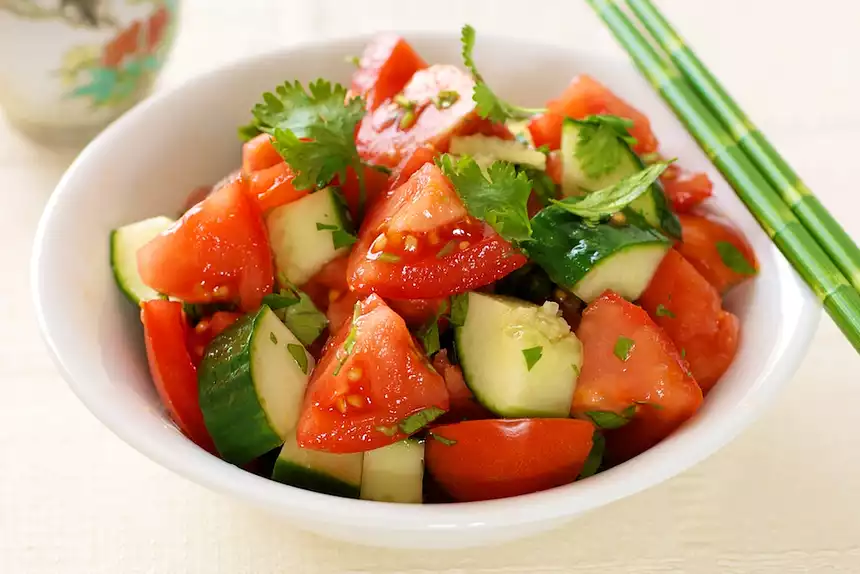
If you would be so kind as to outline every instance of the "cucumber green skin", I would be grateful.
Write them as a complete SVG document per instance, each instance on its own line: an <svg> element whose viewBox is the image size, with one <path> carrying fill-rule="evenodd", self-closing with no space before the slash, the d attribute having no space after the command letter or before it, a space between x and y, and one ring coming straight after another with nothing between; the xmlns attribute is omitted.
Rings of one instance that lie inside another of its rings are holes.
<svg viewBox="0 0 860 574"><path fill-rule="evenodd" d="M118 259L119 255L117 241L117 230L112 230L110 236L110 255L111 269L117 285L126 298L135 305L140 305L145 296L133 291L127 284L123 277L123 274L118 265Z"/></svg>
<svg viewBox="0 0 860 574"><path fill-rule="evenodd" d="M296 487L324 494L357 499L360 495L360 485L351 484L328 475L291 462L279 459L275 464L272 476L273 480Z"/></svg>
<svg viewBox="0 0 860 574"><path fill-rule="evenodd" d="M207 348L198 370L199 399L205 425L223 459L237 465L242 465L283 444L283 439L271 425L257 395L251 371L251 351L258 319L270 308L262 306L258 312L244 316L214 339Z"/></svg>
<svg viewBox="0 0 860 574"><path fill-rule="evenodd" d="M528 256L545 270L553 282L567 288L571 289L604 259L620 251L642 244L668 244L669 240L654 229L633 225L617 226L606 223L592 225L584 223L581 219L556 206L551 206L541 211L531 220L533 232L532 237L524 246Z"/></svg>

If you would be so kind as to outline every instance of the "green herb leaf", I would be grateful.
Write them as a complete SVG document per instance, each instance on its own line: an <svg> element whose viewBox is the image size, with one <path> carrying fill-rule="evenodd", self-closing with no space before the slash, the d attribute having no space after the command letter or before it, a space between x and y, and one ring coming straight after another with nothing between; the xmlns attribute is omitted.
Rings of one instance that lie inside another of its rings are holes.
<svg viewBox="0 0 860 574"><path fill-rule="evenodd" d="M633 412L628 413L629 407L620 413L612 411L588 411L584 413L593 421L595 425L601 428L610 430L619 428L629 423L635 411L635 407Z"/></svg>
<svg viewBox="0 0 860 574"><path fill-rule="evenodd" d="M684 348L682 348L680 354L681 359L685 359L686 357L686 349Z"/></svg>
<svg viewBox="0 0 860 574"><path fill-rule="evenodd" d="M451 181L470 214L486 222L508 241L524 241L532 235L527 209L527 203L531 190L531 183L524 173L517 173L513 164L500 161L493 162L487 169L486 175L472 157L464 156L455 162L451 155L445 154L438 160L443 172Z"/></svg>
<svg viewBox="0 0 860 574"><path fill-rule="evenodd" d="M316 222L316 229L319 231L332 231L332 240L334 249L339 249L342 247L348 247L354 244L357 240L356 236L348 232L339 226Z"/></svg>
<svg viewBox="0 0 860 574"><path fill-rule="evenodd" d="M438 93L436 99L435 97L432 101L434 105L437 109L446 109L450 107L459 100L460 96L458 92L451 90L443 90Z"/></svg>
<svg viewBox="0 0 860 574"><path fill-rule="evenodd" d="M451 297L451 309L449 319L452 325L457 326L464 326L468 310L468 293L462 293Z"/></svg>
<svg viewBox="0 0 860 574"><path fill-rule="evenodd" d="M313 302L307 294L297 290L298 301L274 311L278 316L303 345L309 345L316 340L329 323L326 316L317 309Z"/></svg>
<svg viewBox="0 0 860 574"><path fill-rule="evenodd" d="M447 446L454 446L457 442L456 440L447 438L443 436L437 434L433 432L429 432L429 436L441 443Z"/></svg>
<svg viewBox="0 0 860 574"><path fill-rule="evenodd" d="M635 405L648 406L653 408L657 410L663 410L664 406L661 404L648 401L638 400L633 402Z"/></svg>
<svg viewBox="0 0 860 574"><path fill-rule="evenodd" d="M423 409L407 417L402 421L398 425L401 431L407 435L411 435L417 432L447 411L435 406L431 406Z"/></svg>
<svg viewBox="0 0 860 574"><path fill-rule="evenodd" d="M300 302L300 295L291 289L281 289L279 293L274 293L266 295L262 298L262 303L266 305L274 311L295 305Z"/></svg>
<svg viewBox="0 0 860 574"><path fill-rule="evenodd" d="M383 262L391 263L395 263L400 261L400 256L396 254L385 252L380 252L376 258L376 260Z"/></svg>
<svg viewBox="0 0 860 574"><path fill-rule="evenodd" d="M579 475L577 480L584 479L597 473L602 463L603 457L605 450L605 439L602 433L596 430L593 436L593 446Z"/></svg>
<svg viewBox="0 0 860 574"><path fill-rule="evenodd" d="M303 374L308 374L308 358L305 350L303 346L295 343L288 343L287 349L296 362Z"/></svg>
<svg viewBox="0 0 860 574"><path fill-rule="evenodd" d="M358 68L360 67L360 60L359 56L353 55L349 56L346 56L345 59L346 62Z"/></svg>
<svg viewBox="0 0 860 574"><path fill-rule="evenodd" d="M438 316L434 316L428 323L428 324L422 327L416 335L421 342L425 352L429 356L431 356L440 350L440 346L438 322Z"/></svg>
<svg viewBox="0 0 860 574"><path fill-rule="evenodd" d="M518 120L526 119L538 113L542 113L546 109L533 109L516 106L502 100L485 83L475 64L473 57L476 35L474 28L467 24L461 29L462 58L466 67L471 73L475 83L473 99L476 103L476 111L480 117L501 123L509 119Z"/></svg>
<svg viewBox="0 0 860 574"><path fill-rule="evenodd" d="M354 348L358 333L357 332L358 326L357 322L360 316L361 308L360 302L356 302L354 306L350 329L341 349L338 352L338 364L333 372L333 376L337 376Z"/></svg>
<svg viewBox="0 0 860 574"><path fill-rule="evenodd" d="M625 363L629 358L631 353L635 346L635 340L623 336L619 336L614 347L613 351L616 357Z"/></svg>
<svg viewBox="0 0 860 574"><path fill-rule="evenodd" d="M545 172L532 167L519 166L518 171L526 174L531 182L532 189L540 201L543 207L550 205L552 201L558 198L557 186L550 176Z"/></svg>
<svg viewBox="0 0 860 574"><path fill-rule="evenodd" d="M581 197L571 197L559 201L550 200L556 205L573 214L588 220L596 221L620 211L633 201L648 191L650 187L668 166L668 162L660 162L652 165L639 172L624 179L612 186L589 193Z"/></svg>
<svg viewBox="0 0 860 574"><path fill-rule="evenodd" d="M756 268L748 261L736 246L729 242L719 241L715 244L718 252L723 262L728 268L736 273L743 275L756 275Z"/></svg>
<svg viewBox="0 0 860 574"><path fill-rule="evenodd" d="M677 316L673 312L660 303L656 308L655 314L659 317L663 317L663 316L671 318L675 318Z"/></svg>
<svg viewBox="0 0 860 574"><path fill-rule="evenodd" d="M527 370L530 371L537 362L541 359L542 355L542 346L536 346L527 349L523 349L522 353L526 362Z"/></svg>
<svg viewBox="0 0 860 574"><path fill-rule="evenodd" d="M278 343L278 341L276 335L272 332L270 332L270 339L272 342L272 343L277 345Z"/></svg>
<svg viewBox="0 0 860 574"><path fill-rule="evenodd" d="M578 136L574 152L584 173L591 178L597 178L609 173L617 167L625 157L628 151L625 145L619 145L618 139L622 139L630 143L631 138L628 134L627 129L632 126L632 122L618 117L608 116L590 116L583 120L568 119L564 121L576 124L578 128Z"/></svg>

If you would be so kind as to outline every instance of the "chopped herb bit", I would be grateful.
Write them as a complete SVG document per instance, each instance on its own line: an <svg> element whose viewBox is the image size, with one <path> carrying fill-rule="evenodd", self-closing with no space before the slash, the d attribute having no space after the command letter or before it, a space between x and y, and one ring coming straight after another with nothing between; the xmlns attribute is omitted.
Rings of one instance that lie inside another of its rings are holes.
<svg viewBox="0 0 860 574"><path fill-rule="evenodd" d="M579 377L581 373L581 369L579 365L573 364L572 363L572 368L576 377L578 378Z"/></svg>
<svg viewBox="0 0 860 574"><path fill-rule="evenodd" d="M620 414L613 411L588 411L585 413L594 423L597 426L604 429L617 429L629 423L635 413L636 405L632 405L624 409Z"/></svg>
<svg viewBox="0 0 860 574"><path fill-rule="evenodd" d="M542 346L536 346L527 349L523 349L522 353L526 362L528 372L531 371L534 365L541 359L542 355Z"/></svg>
<svg viewBox="0 0 860 574"><path fill-rule="evenodd" d="M619 336L614 347L614 353L616 357L625 362L629 359L631 353L635 346L635 340L623 336Z"/></svg>
<svg viewBox="0 0 860 574"><path fill-rule="evenodd" d="M518 174L513 164L501 161L494 161L487 169L485 173L472 157L464 156L455 161L449 154L445 154L437 161L443 172L451 181L467 208L470 214L486 222L508 241L520 241L528 239L531 235L531 227L528 216L527 203L532 187L528 177L523 173Z"/></svg>
<svg viewBox="0 0 860 574"><path fill-rule="evenodd" d="M356 236L348 232L341 227L336 225L324 224L317 221L316 226L317 231L332 231L332 240L334 249L339 249L342 247L348 247L354 244L357 240Z"/></svg>
<svg viewBox="0 0 860 574"><path fill-rule="evenodd" d="M658 152L653 152L651 153L640 155L640 159L647 165L654 163L660 160L662 158Z"/></svg>
<svg viewBox="0 0 860 574"><path fill-rule="evenodd" d="M595 431L593 438L593 446L579 475L577 480L584 479L597 473L601 465L605 449L605 438L599 431Z"/></svg>
<svg viewBox="0 0 860 574"><path fill-rule="evenodd" d="M414 110L418 102L406 99L402 94L396 94L393 99L394 103L405 110Z"/></svg>
<svg viewBox="0 0 860 574"><path fill-rule="evenodd" d="M681 359L685 359L686 357L686 349L682 347L680 355Z"/></svg>
<svg viewBox="0 0 860 574"><path fill-rule="evenodd" d="M318 222L316 224L316 229L319 231L329 230L332 231L339 229L340 229L340 227L335 225L331 225Z"/></svg>
<svg viewBox="0 0 860 574"><path fill-rule="evenodd" d="M476 84L474 88L473 99L476 103L476 110L479 116L496 122L503 123L509 119L518 120L526 119L538 113L542 113L546 109L532 109L516 106L502 100L487 86L477 69L472 54L475 46L476 36L474 28L468 24L463 26L461 33L462 55L464 64L471 73Z"/></svg>
<svg viewBox="0 0 860 574"><path fill-rule="evenodd" d="M454 295L451 299L451 309L449 319L452 325L457 326L465 326L466 316L468 312L468 293Z"/></svg>
<svg viewBox="0 0 860 574"><path fill-rule="evenodd" d="M663 171L668 167L669 163L661 162L652 165L637 173L632 175L609 187L589 193L580 197L571 197L559 201L551 200L553 204L558 206L573 214L588 220L596 221L620 211L637 198L647 192Z"/></svg>
<svg viewBox="0 0 860 574"><path fill-rule="evenodd" d="M636 400L638 401L634 401L634 404L644 406L648 406L653 408L657 410L663 410L664 406L661 404L648 401Z"/></svg>
<svg viewBox="0 0 860 574"><path fill-rule="evenodd" d="M274 293L266 295L262 298L262 303L266 305L273 310L278 310L300 303L300 296L293 290L288 288L286 289L281 289L279 293Z"/></svg>
<svg viewBox="0 0 860 574"><path fill-rule="evenodd" d="M382 252L375 258L379 261L390 263L395 263L400 261L400 256L398 255L386 252Z"/></svg>
<svg viewBox="0 0 860 574"><path fill-rule="evenodd" d="M435 440L447 446L452 446L458 442L454 439L450 439L433 432L430 432L429 435L431 437Z"/></svg>
<svg viewBox="0 0 860 574"><path fill-rule="evenodd" d="M345 59L346 62L353 65L357 68L361 65L359 56L353 55L351 56L346 56Z"/></svg>
<svg viewBox="0 0 860 574"><path fill-rule="evenodd" d="M663 317L663 316L671 318L675 318L677 316L673 312L661 304L658 304L655 313L658 317Z"/></svg>
<svg viewBox="0 0 860 574"><path fill-rule="evenodd" d="M273 344L278 344L278 341L276 335L272 332L270 332L270 340L271 340Z"/></svg>
<svg viewBox="0 0 860 574"><path fill-rule="evenodd" d="M751 264L735 245L729 242L722 241L718 241L715 245L721 259L728 268L736 273L743 275L756 275L756 268Z"/></svg>
<svg viewBox="0 0 860 574"><path fill-rule="evenodd" d="M309 345L315 341L329 323L326 316L320 312L306 293L298 291L298 302L275 311L278 316L302 344Z"/></svg>
<svg viewBox="0 0 860 574"><path fill-rule="evenodd" d="M402 421L398 425L401 431L407 435L411 435L417 432L447 411L435 406L431 406L423 409L407 417Z"/></svg>
<svg viewBox="0 0 860 574"><path fill-rule="evenodd" d="M374 170L384 174L386 175L390 175L393 173L392 169L387 167L383 165L376 165L364 164L368 167Z"/></svg>
<svg viewBox="0 0 860 574"><path fill-rule="evenodd" d="M303 346L295 343L289 343L287 346L288 351L294 359L304 375L308 373L308 358Z"/></svg>
<svg viewBox="0 0 860 574"><path fill-rule="evenodd" d="M440 350L440 344L438 324L438 315L432 318L428 323L428 324L422 327L416 335L421 342L425 352L429 356L431 356Z"/></svg>
<svg viewBox="0 0 860 574"><path fill-rule="evenodd" d="M351 326L346 339L340 351L338 351L338 364L333 372L333 376L337 376L354 348L358 333L357 332L358 327L357 322L360 316L361 310L360 302L356 302L354 306L353 315L351 322Z"/></svg>
<svg viewBox="0 0 860 574"><path fill-rule="evenodd" d="M398 431L398 427L391 425L393 426L376 426L374 429L388 437L393 437Z"/></svg>
<svg viewBox="0 0 860 574"><path fill-rule="evenodd" d="M444 246L439 250L436 256L440 258L446 257L454 252L457 246L458 242L455 240L451 240Z"/></svg>
<svg viewBox="0 0 860 574"><path fill-rule="evenodd" d="M409 109L402 115L398 125L401 130L407 130L413 126L417 120L417 116L414 110Z"/></svg>
<svg viewBox="0 0 860 574"><path fill-rule="evenodd" d="M460 96L458 92L451 90L445 90L439 92L436 98L433 99L433 103L437 109L446 109L450 107L459 100Z"/></svg>
<svg viewBox="0 0 860 574"><path fill-rule="evenodd" d="M531 182L532 189L543 207L550 205L551 201L558 198L557 186L550 176L545 172L532 167L519 166L518 171L526 174Z"/></svg>

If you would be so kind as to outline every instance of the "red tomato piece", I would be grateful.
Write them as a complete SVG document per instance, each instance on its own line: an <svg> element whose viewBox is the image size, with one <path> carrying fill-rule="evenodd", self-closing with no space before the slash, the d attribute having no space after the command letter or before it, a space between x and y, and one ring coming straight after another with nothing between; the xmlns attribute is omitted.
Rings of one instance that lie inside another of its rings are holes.
<svg viewBox="0 0 860 574"><path fill-rule="evenodd" d="M206 347L214 338L220 334L243 315L238 313L223 311L214 312L211 317L205 317L199 321L192 331L188 334L188 348L195 365L198 365L204 354Z"/></svg>
<svg viewBox="0 0 860 574"><path fill-rule="evenodd" d="M528 128L532 136L535 146L547 145L552 149L559 149L561 140L561 130L564 117L580 119L590 115L607 114L628 118L634 122L630 132L637 142L633 149L640 154L657 151L658 143L651 129L649 121L646 116L617 96L606 87L588 75L580 75L575 77L557 100L552 100L547 104L548 112L534 117L529 123Z"/></svg>
<svg viewBox="0 0 860 574"><path fill-rule="evenodd" d="M366 46L359 63L359 69L353 74L350 90L351 94L365 97L368 111L373 111L381 104L397 95L417 71L426 68L427 64L402 37L392 34L379 34Z"/></svg>
<svg viewBox="0 0 860 574"><path fill-rule="evenodd" d="M329 321L329 326L330 332L335 333L339 331L342 326L352 318L355 303L360 299L353 291L346 291L339 297L331 301L328 306L326 313L327 318Z"/></svg>
<svg viewBox="0 0 860 574"><path fill-rule="evenodd" d="M182 310L182 305L178 302L158 299L141 303L141 320L143 324L147 355L151 374L158 393L167 412L184 434L197 444L210 452L216 453L214 445L205 426L203 416L199 404L197 375L196 368L186 347L186 336L187 326Z"/></svg>
<svg viewBox="0 0 860 574"><path fill-rule="evenodd" d="M401 316L409 327L415 329L419 328L425 325L441 312L448 309L448 300L445 298L434 298L432 299L387 299L386 302L397 314Z"/></svg>
<svg viewBox="0 0 860 574"><path fill-rule="evenodd" d="M248 173L245 177L247 178L248 191L256 200L257 204L262 212L297 200L308 194L310 190L298 190L293 185L295 174L285 162L282 160L273 166Z"/></svg>
<svg viewBox="0 0 860 574"><path fill-rule="evenodd" d="M441 440L427 439L426 444L426 467L436 481L455 499L462 502L496 499L531 493L571 483L578 477L591 450L594 427L589 422L573 419L510 419L470 421L435 427L432 432ZM449 445L445 439L456 442Z"/></svg>
<svg viewBox="0 0 860 574"><path fill-rule="evenodd" d="M272 137L266 133L262 133L244 143L242 150L242 169L244 173L249 174L256 171L269 168L284 161L272 143Z"/></svg>
<svg viewBox="0 0 860 574"><path fill-rule="evenodd" d="M472 99L474 83L471 77L457 67L449 65L435 65L415 73L402 92L403 98L413 104L414 110L408 110L393 101L385 102L361 121L356 138L356 144L362 159L373 164L394 168L419 146L430 144L440 151L446 151L451 137L459 134L464 127L469 127L469 121L475 117L475 103ZM440 92L455 92L459 95L456 101L446 106L436 106ZM403 119L410 114L412 119Z"/></svg>
<svg viewBox="0 0 860 574"><path fill-rule="evenodd" d="M561 185L563 177L563 164L559 150L554 150L549 153L547 157L546 172L548 175L556 185Z"/></svg>
<svg viewBox="0 0 860 574"><path fill-rule="evenodd" d="M188 211L175 224L141 248L137 253L138 267L143 282L157 291L187 302L204 303L219 301L237 301L244 312L258 308L263 296L273 289L273 264L265 227L260 211L248 196L241 182L234 182L215 191L204 200Z"/></svg>
<svg viewBox="0 0 860 574"><path fill-rule="evenodd" d="M447 350L443 349L435 354L432 361L433 367L444 379L449 395L449 410L444 416L437 420L438 423L447 423L460 422L464 420L475 420L496 418L494 414L482 406L477 400L467 385L460 366L452 364L448 358Z"/></svg>
<svg viewBox="0 0 860 574"><path fill-rule="evenodd" d="M374 205L383 192L387 187L389 176L385 173L372 167L364 166L363 171L365 190L364 210L365 212ZM336 177L331 185L339 185L353 220L357 221L360 220L359 214L360 194L361 190L357 176L352 168L348 168L346 181L340 185Z"/></svg>
<svg viewBox="0 0 860 574"><path fill-rule="evenodd" d="M728 226L713 220L698 215L679 215L681 225L683 241L676 246L681 255L696 268L699 273L721 293L725 293L731 287L751 278L754 274L740 273L726 265L717 248L718 244L727 243L733 246L743 257L752 269L758 270L758 263L751 246L739 232Z"/></svg>
<svg viewBox="0 0 860 574"><path fill-rule="evenodd" d="M403 184L420 168L425 164L429 163L433 163L439 152L430 144L426 144L418 147L410 153L403 157L397 167L393 169L387 185L387 189L392 190L398 188Z"/></svg>
<svg viewBox="0 0 860 574"><path fill-rule="evenodd" d="M343 325L327 346L309 384L302 413L297 429L298 442L302 447L338 453L357 452L378 448L405 438L398 425L410 416L430 407L448 410L449 402L444 380L432 368L423 354L417 347L403 320L378 297L372 296L361 302L358 318Z"/></svg>
<svg viewBox="0 0 860 574"><path fill-rule="evenodd" d="M514 140L515 136L505 124L492 121L492 120L473 115L468 118L463 124L459 130L458 135L466 136L478 134L498 138L504 140Z"/></svg>
<svg viewBox="0 0 860 574"><path fill-rule="evenodd" d="M333 301L338 299L349 290L346 278L348 259L348 255L344 255L329 262L315 275L306 283L300 287L312 300L319 310L325 311Z"/></svg>
<svg viewBox="0 0 860 574"><path fill-rule="evenodd" d="M661 176L660 181L674 211L678 213L687 213L711 196L713 191L713 185L706 173L689 173L672 163Z"/></svg>
<svg viewBox="0 0 860 574"><path fill-rule="evenodd" d="M642 306L681 351L690 365L690 370L703 391L709 391L731 363L737 350L739 325L735 316L723 310L719 293L697 270L676 251L672 248L663 260L651 282L639 300Z"/></svg>
<svg viewBox="0 0 860 574"><path fill-rule="evenodd" d="M646 450L667 436L696 412L702 401L702 393L672 342L643 309L627 301L615 293L608 290L586 308L576 333L583 346L583 364L572 402L572 415L585 418L590 411L610 411L620 415L632 406L635 410L632 421L618 429L607 432L607 459L613 462L622 462ZM625 357L617 354L619 341L632 341Z"/></svg>
<svg viewBox="0 0 860 574"><path fill-rule="evenodd" d="M525 264L527 260L489 226L471 217L448 180L435 165L426 164L405 183L379 203L363 222L358 241L350 256L347 277L350 288L360 294L376 293L383 297L399 299L438 298L476 288L493 282Z"/></svg>

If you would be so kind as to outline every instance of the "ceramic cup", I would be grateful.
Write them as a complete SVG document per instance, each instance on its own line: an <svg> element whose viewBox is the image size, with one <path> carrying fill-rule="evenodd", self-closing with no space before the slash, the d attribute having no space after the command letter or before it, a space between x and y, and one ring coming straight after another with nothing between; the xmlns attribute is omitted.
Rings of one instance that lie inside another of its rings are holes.
<svg viewBox="0 0 860 574"><path fill-rule="evenodd" d="M176 28L178 0L0 0L0 105L11 123L33 138L52 143L78 143L87 141L114 119L146 96L171 47Z"/></svg>

